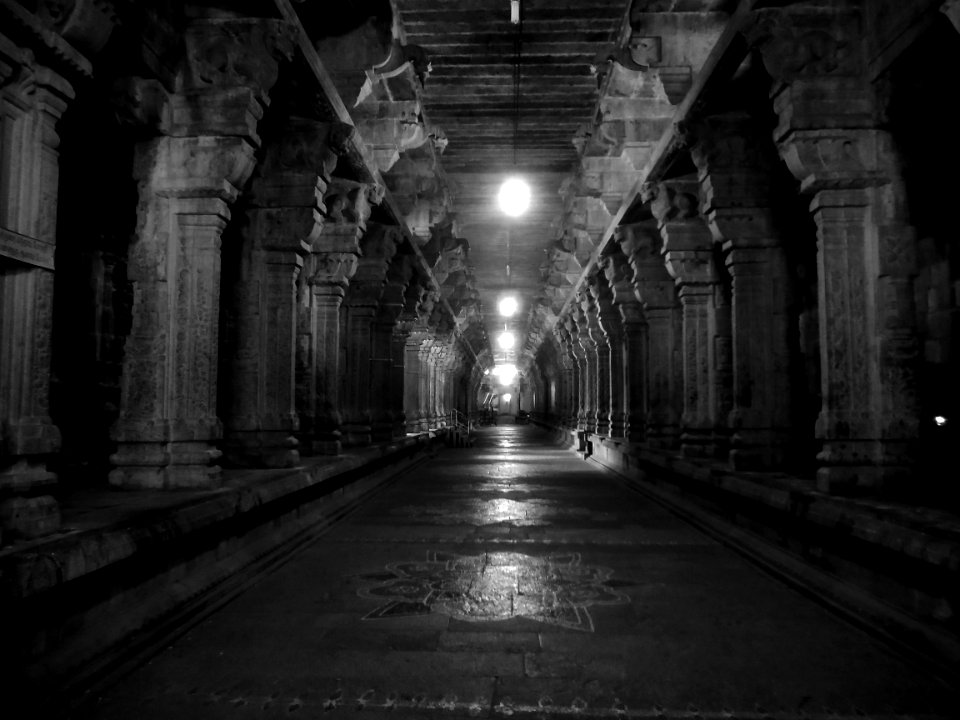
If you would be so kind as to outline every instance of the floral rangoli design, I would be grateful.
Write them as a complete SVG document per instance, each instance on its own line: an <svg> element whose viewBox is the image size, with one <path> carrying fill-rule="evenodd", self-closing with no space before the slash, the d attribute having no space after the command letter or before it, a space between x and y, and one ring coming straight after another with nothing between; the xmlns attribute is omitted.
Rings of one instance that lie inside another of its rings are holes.
<svg viewBox="0 0 960 720"><path fill-rule="evenodd" d="M363 618L371 620L393 617L438 613L466 621L490 621L521 617L571 629L592 632L594 627L589 606L628 604L631 598L617 589L634 583L612 579L613 571L608 568L582 564L579 553L556 553L538 556L509 552L495 552L476 555L463 555L447 552L429 551L425 560L394 563L387 565L384 571L359 576L365 584L357 591L360 597L380 601L380 605Z"/></svg>

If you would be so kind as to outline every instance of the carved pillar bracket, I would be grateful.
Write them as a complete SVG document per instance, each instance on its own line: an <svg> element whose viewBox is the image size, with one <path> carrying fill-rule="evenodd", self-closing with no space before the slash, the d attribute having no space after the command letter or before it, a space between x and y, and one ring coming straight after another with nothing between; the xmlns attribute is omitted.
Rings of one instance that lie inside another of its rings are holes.
<svg viewBox="0 0 960 720"><path fill-rule="evenodd" d="M901 174L889 134L878 128L872 85L867 78L860 48L862 19L855 7L803 6L757 11L747 38L759 49L775 84L772 95L779 122L774 135L781 155L805 192L812 194L811 210L818 228L818 280L820 323L822 406L816 431L823 444L817 478L821 489L832 492L874 489L909 481L919 427L915 372L918 354L912 284L915 271L914 230L907 224Z"/></svg>
<svg viewBox="0 0 960 720"><path fill-rule="evenodd" d="M292 30L281 21L204 19L192 21L185 32L186 60L160 119L161 137L138 144L134 171L139 187L138 225L129 260L129 275L134 291L132 327L125 351L120 413L112 434L118 444L110 484L137 487L209 487L218 484L219 469L215 464L221 453L213 444L222 434L216 414L217 363L221 235L230 217L229 207L254 169L258 124L282 60L293 52Z"/></svg>

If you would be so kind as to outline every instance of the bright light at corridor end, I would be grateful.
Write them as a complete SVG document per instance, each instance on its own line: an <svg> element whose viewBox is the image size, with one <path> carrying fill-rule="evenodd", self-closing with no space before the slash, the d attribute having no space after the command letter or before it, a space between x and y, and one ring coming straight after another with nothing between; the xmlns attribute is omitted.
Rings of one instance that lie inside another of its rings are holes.
<svg viewBox="0 0 960 720"><path fill-rule="evenodd" d="M506 180L501 187L498 196L499 205L502 211L509 216L513 217L517 217L523 214L528 209L531 197L531 193L529 185L521 179L513 177Z"/></svg>
<svg viewBox="0 0 960 720"><path fill-rule="evenodd" d="M502 298L499 302L498 307L499 314L504 317L510 317L514 315L518 308L517 300L511 296Z"/></svg>
<svg viewBox="0 0 960 720"><path fill-rule="evenodd" d="M502 385L508 385L512 383L517 374L516 366L510 363L499 364L494 367L493 373Z"/></svg>
<svg viewBox="0 0 960 720"><path fill-rule="evenodd" d="M504 350L509 350L514 346L515 340L514 335L508 331L503 331L498 337L497 341L500 348Z"/></svg>

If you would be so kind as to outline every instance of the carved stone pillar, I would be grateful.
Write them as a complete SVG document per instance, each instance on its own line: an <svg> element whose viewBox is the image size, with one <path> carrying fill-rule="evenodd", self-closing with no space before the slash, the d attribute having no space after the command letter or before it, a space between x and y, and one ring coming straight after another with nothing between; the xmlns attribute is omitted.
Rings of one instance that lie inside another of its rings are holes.
<svg viewBox="0 0 960 720"><path fill-rule="evenodd" d="M595 337L600 332L596 312L588 293L582 293L577 299L580 305L572 311L579 330L578 341L585 355L584 364L584 418L586 431L591 434L597 432L598 386L598 344Z"/></svg>
<svg viewBox="0 0 960 720"><path fill-rule="evenodd" d="M295 433L299 433L298 405L296 397L299 340L296 283L305 259L319 242L323 225L321 200L328 184L330 170L336 162L335 148L344 130L306 118L288 118L269 141L263 163L254 178L248 203L243 273L236 286L237 342L230 361L232 382L224 418L224 453L234 464L289 468L299 460ZM308 262L308 283L316 289L329 282L342 290L343 278L324 278L323 271L331 263L340 268L338 259ZM306 304L302 311L307 331L314 331L319 302L306 292ZM311 421L308 434L312 437L316 419L315 411L307 414ZM316 354L316 343L308 340L308 353L311 358ZM315 371L311 360L309 383L316 384ZM314 451L308 438L305 452ZM332 300L343 295L325 293Z"/></svg>
<svg viewBox="0 0 960 720"><path fill-rule="evenodd" d="M587 284L588 295L585 296L591 336L594 340L597 355L595 393L596 398L595 421L595 432L599 435L610 437L610 421L611 391L610 382L611 372L610 361L611 355L610 338L605 329L601 316L603 312L600 302L601 292L609 292L605 285L606 281L600 273L596 273L589 280ZM599 289L602 283L605 290ZM608 324L610 319L608 312Z"/></svg>
<svg viewBox="0 0 960 720"><path fill-rule="evenodd" d="M621 304L621 313L628 344L628 356L631 372L631 396L628 438L634 442L633 426L636 421L634 408L638 402L645 412L640 415L644 418L643 441L653 448L675 448L679 442L683 379L681 354L682 318L674 282L664 265L661 253L662 241L655 221L648 221L620 227L620 247L633 269L633 281L636 297L643 310L628 303ZM644 382L643 392L639 393L632 387L633 380Z"/></svg>
<svg viewBox="0 0 960 720"><path fill-rule="evenodd" d="M639 375L642 370L642 363L637 363L638 378L632 379L624 324L619 305L628 302L640 308L633 294L629 276L633 276L628 264L615 242L611 244L601 262L604 282L598 283L597 301L600 307L600 322L608 339L609 361L610 438L627 438L627 419L631 401L631 385L635 382L638 389L642 391L643 384ZM642 432L642 420L638 420L636 432ZM642 409L642 393L637 406ZM630 330L637 331L637 327Z"/></svg>
<svg viewBox="0 0 960 720"><path fill-rule="evenodd" d="M322 231L314 238L298 288L297 346L295 370L296 382L296 405L300 427L299 438L301 453L333 455L340 453L342 440L341 386L341 308L350 280L356 272L360 249L358 241L370 212L367 193L354 183L338 178L330 178L324 197L325 216ZM328 136L326 141L334 149L342 146L338 137ZM330 131L340 133L335 125Z"/></svg>
<svg viewBox="0 0 960 720"><path fill-rule="evenodd" d="M804 7L757 11L747 37L760 49L766 67L775 81L771 96L779 122L774 134L781 156L800 183L802 191L812 195L811 210L818 229L818 269L821 352L822 407L815 434L823 443L817 477L820 489L830 492L848 492L904 483L910 477L919 424L915 371L918 353L912 285L915 272L915 233L908 223L901 175L889 134L876 128L873 91L863 64L862 53L852 52L862 38L862 20L856 8Z"/></svg>
<svg viewBox="0 0 960 720"><path fill-rule="evenodd" d="M34 63L32 52L16 48L0 34L0 136L3 140L0 192L0 410L0 536L35 538L56 531L60 524L59 505L49 492L57 477L46 468L47 459L60 448L60 433L49 416L52 317L59 167L56 125L74 94L70 85L53 70Z"/></svg>
<svg viewBox="0 0 960 720"><path fill-rule="evenodd" d="M368 445L372 439L372 419L374 400L372 391L374 346L373 327L381 295L384 289L387 271L401 237L399 229L394 226L371 225L361 239L361 255L356 273L344 302L346 339L345 346L346 371L343 375L344 444L353 446Z"/></svg>
<svg viewBox="0 0 960 720"><path fill-rule="evenodd" d="M651 207L657 220L663 241L663 252L668 272L675 278L683 311L683 405L681 450L684 455L696 457L712 457L718 455L723 440L719 429L726 426L726 415L729 409L722 406L722 388L718 374L721 363L720 338L725 328L721 327L717 300L719 280L713 257L713 239L702 218L697 215L697 187L695 183L660 184L655 190Z"/></svg>
<svg viewBox="0 0 960 720"><path fill-rule="evenodd" d="M568 426L572 403L572 363L568 353L563 327L561 323L557 322L552 329L556 341L558 365L557 407L555 411L558 418L558 423L562 426Z"/></svg>
<svg viewBox="0 0 960 720"><path fill-rule="evenodd" d="M371 376L372 435L375 441L387 441L393 438L398 413L402 413L402 398L395 404L396 396L391 390L395 378L393 370L394 331L405 304L405 293L413 271L413 254L396 255L388 270L373 327L373 346Z"/></svg>
<svg viewBox="0 0 960 720"><path fill-rule="evenodd" d="M582 401L582 391L580 367L580 360L575 349L582 351L574 341L570 328L575 326L569 316L559 321L557 327L560 334L565 357L569 363L568 384L568 410L565 423L569 429L579 429Z"/></svg>
<svg viewBox="0 0 960 720"><path fill-rule="evenodd" d="M292 33L280 21L203 19L191 22L185 33L187 63L179 77L177 94L170 96L159 138L137 145L134 172L139 185L138 229L129 254L128 276L133 286L133 322L125 350L120 413L112 434L118 445L109 479L112 485L139 487L210 487L219 483L219 469L215 464L221 453L214 445L222 433L216 410L221 235L230 217L229 207L254 169L258 122L278 73L280 59L293 53Z"/></svg>
<svg viewBox="0 0 960 720"><path fill-rule="evenodd" d="M410 433L421 432L420 389L422 385L422 365L420 356L423 344L428 338L427 327L421 326L413 329L408 336L404 348L404 404L406 431Z"/></svg>
<svg viewBox="0 0 960 720"><path fill-rule="evenodd" d="M715 241L721 243L732 279L732 334L734 407L729 420L732 432L730 458L733 468L743 469L775 467L782 462L789 435L791 414L790 359L787 310L789 286L785 255L773 226L770 192L775 156L771 158L774 148L756 140L763 130L744 115L713 116L698 129L698 142L692 153L706 201L706 216Z"/></svg>
<svg viewBox="0 0 960 720"><path fill-rule="evenodd" d="M569 319L570 323L566 330L570 333L570 347L577 364L577 379L579 383L577 390L577 430L584 432L590 432L589 414L593 406L592 401L590 387L593 375L588 348L593 349L593 341L586 332L586 322L583 316L583 311L577 303L571 303Z"/></svg>

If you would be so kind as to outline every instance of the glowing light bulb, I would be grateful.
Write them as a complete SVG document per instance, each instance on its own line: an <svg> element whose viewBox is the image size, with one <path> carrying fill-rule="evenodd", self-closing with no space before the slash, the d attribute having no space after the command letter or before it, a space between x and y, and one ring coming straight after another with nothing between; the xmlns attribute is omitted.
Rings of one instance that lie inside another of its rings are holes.
<svg viewBox="0 0 960 720"><path fill-rule="evenodd" d="M503 184L500 189L498 196L499 206L504 213L512 217L517 217L523 214L528 209L531 197L531 193L529 185L519 178L509 178Z"/></svg>
<svg viewBox="0 0 960 720"><path fill-rule="evenodd" d="M505 331L499 335L497 341L500 348L504 350L509 350L514 346L515 342L514 336L510 331Z"/></svg>
<svg viewBox="0 0 960 720"><path fill-rule="evenodd" d="M512 393L504 393L502 396L503 401L507 403L509 403L512 397Z"/></svg>
<svg viewBox="0 0 960 720"><path fill-rule="evenodd" d="M947 417L940 415L934 416L934 421L937 426L944 426L947 422Z"/></svg>
<svg viewBox="0 0 960 720"><path fill-rule="evenodd" d="M515 314L518 308L517 300L511 296L502 298L499 302L498 309L501 316L510 317Z"/></svg>
<svg viewBox="0 0 960 720"><path fill-rule="evenodd" d="M510 363L496 365L492 373L497 376L499 381L503 385L508 385L512 383L517 374L516 366Z"/></svg>

